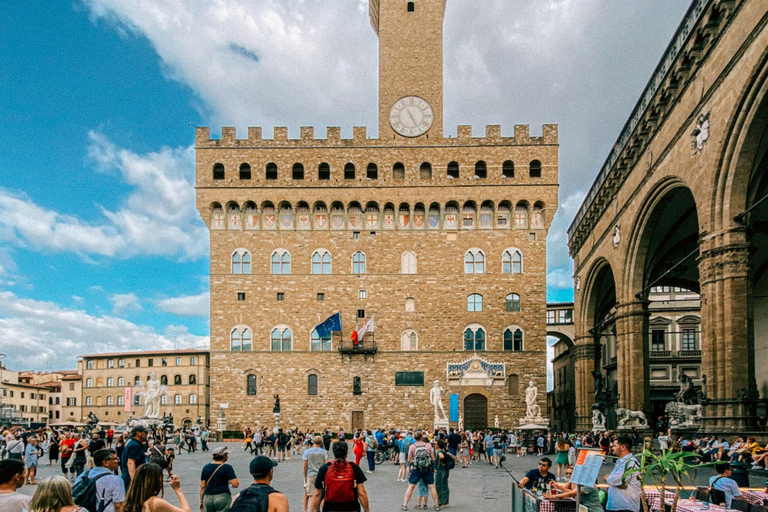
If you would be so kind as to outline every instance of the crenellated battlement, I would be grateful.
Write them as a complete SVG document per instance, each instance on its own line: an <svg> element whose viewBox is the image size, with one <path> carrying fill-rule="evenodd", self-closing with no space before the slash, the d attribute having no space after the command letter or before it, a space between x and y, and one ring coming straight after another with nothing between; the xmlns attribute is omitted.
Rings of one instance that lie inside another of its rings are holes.
<svg viewBox="0 0 768 512"><path fill-rule="evenodd" d="M195 142L197 148L285 147L339 147L362 146L373 147L400 146L404 147L415 146L457 146L468 145L472 146L495 145L513 146L518 145L543 145L558 144L558 124L544 124L542 128L542 136L531 136L529 125L514 125L514 136L510 137L501 136L501 125L485 125L485 136L477 137L473 136L471 125L458 125L456 137L446 137L439 139L418 138L414 139L369 139L366 126L353 126L353 138L341 138L341 127L326 127L326 138L316 138L314 127L300 127L300 138L288 138L288 127L274 127L272 138L264 138L264 132L261 127L249 127L246 139L238 139L235 127L221 127L221 138L210 138L210 127L197 127Z"/></svg>

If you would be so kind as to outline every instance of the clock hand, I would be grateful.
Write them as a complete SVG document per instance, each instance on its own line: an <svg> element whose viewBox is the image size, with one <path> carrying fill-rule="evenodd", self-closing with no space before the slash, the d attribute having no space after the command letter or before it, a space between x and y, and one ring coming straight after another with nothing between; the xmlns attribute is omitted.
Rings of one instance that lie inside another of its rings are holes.
<svg viewBox="0 0 768 512"><path fill-rule="evenodd" d="M412 115L411 115L408 107L407 107L402 111L407 115L410 120L412 124L412 126L415 126L417 124L414 119Z"/></svg>

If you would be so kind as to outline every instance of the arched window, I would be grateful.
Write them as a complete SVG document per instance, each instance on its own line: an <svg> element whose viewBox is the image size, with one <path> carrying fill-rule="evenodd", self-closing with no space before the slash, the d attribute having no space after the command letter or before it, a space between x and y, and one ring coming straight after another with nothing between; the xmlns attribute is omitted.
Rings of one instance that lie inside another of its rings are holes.
<svg viewBox="0 0 768 512"><path fill-rule="evenodd" d="M453 161L448 164L447 169L447 178L452 179L458 179L459 177L460 170L459 165L457 162Z"/></svg>
<svg viewBox="0 0 768 512"><path fill-rule="evenodd" d="M316 250L312 255L312 274L331 274L331 256L329 252L325 250Z"/></svg>
<svg viewBox="0 0 768 512"><path fill-rule="evenodd" d="M376 164L374 163L370 163L367 167L366 175L367 179L372 179L370 180L378 179L378 169Z"/></svg>
<svg viewBox="0 0 768 512"><path fill-rule="evenodd" d="M415 330L411 329L407 329L402 333L401 338L401 351L418 351L418 336Z"/></svg>
<svg viewBox="0 0 768 512"><path fill-rule="evenodd" d="M161 385L168 385L168 378L166 375L162 375L160 379L161 383Z"/></svg>
<svg viewBox="0 0 768 512"><path fill-rule="evenodd" d="M166 394L162 394L161 397L161 405L167 405L168 403L168 395Z"/></svg>
<svg viewBox="0 0 768 512"><path fill-rule="evenodd" d="M194 405L197 404L197 394L193 393L189 395L189 403L190 405Z"/></svg>
<svg viewBox="0 0 768 512"><path fill-rule="evenodd" d="M467 312L481 312L483 309L483 299L482 295L478 294L470 294L467 298Z"/></svg>
<svg viewBox="0 0 768 512"><path fill-rule="evenodd" d="M251 274L251 256L248 250L242 249L236 249L232 254L232 274Z"/></svg>
<svg viewBox="0 0 768 512"><path fill-rule="evenodd" d="M196 385L196 375L193 374L189 376L188 381L190 385Z"/></svg>
<svg viewBox="0 0 768 512"><path fill-rule="evenodd" d="M175 375L174 378L174 385L181 385L182 383L182 379L181 375Z"/></svg>
<svg viewBox="0 0 768 512"><path fill-rule="evenodd" d="M308 394L313 396L318 394L318 376L314 374L308 375Z"/></svg>
<svg viewBox="0 0 768 512"><path fill-rule="evenodd" d="M432 167L430 163L426 162L425 162L421 164L420 169L420 179L426 179L431 180L432 178Z"/></svg>
<svg viewBox="0 0 768 512"><path fill-rule="evenodd" d="M110 396L112 395L106 397L106 405L109 406L113 406L114 404L114 396Z"/></svg>
<svg viewBox="0 0 768 512"><path fill-rule="evenodd" d="M216 180L221 180L225 179L225 170L224 165L220 163L216 163L213 167L213 179Z"/></svg>
<svg viewBox="0 0 768 512"><path fill-rule="evenodd" d="M481 350L485 350L485 344L486 334L484 329L478 325L471 325L464 330L464 349L476 351Z"/></svg>
<svg viewBox="0 0 768 512"><path fill-rule="evenodd" d="M511 293L506 296L506 311L511 312L519 312L521 308L520 307L520 295L513 293Z"/></svg>
<svg viewBox="0 0 768 512"><path fill-rule="evenodd" d="M292 348L292 334L289 328L285 327L275 327L271 333L271 351L290 351Z"/></svg>
<svg viewBox="0 0 768 512"><path fill-rule="evenodd" d="M181 405L182 403L182 396L181 394L177 394L175 395L174 396L174 405Z"/></svg>
<svg viewBox="0 0 768 512"><path fill-rule="evenodd" d="M236 327L231 332L230 338L231 340L231 351L248 351L252 349L252 334L250 329L246 327Z"/></svg>
<svg viewBox="0 0 768 512"><path fill-rule="evenodd" d="M282 274L284 275L291 274L291 255L287 250L279 249L272 253L271 262L272 274Z"/></svg>
<svg viewBox="0 0 768 512"><path fill-rule="evenodd" d="M122 395L118 395L117 398L117 405L119 406L123 406L124 404L124 398ZM165 396L164 394L163 396Z"/></svg>
<svg viewBox="0 0 768 512"><path fill-rule="evenodd" d="M247 395L252 396L257 395L257 376L253 374L248 374L246 381L246 389Z"/></svg>
<svg viewBox="0 0 768 512"><path fill-rule="evenodd" d="M365 255L360 251L358 251L353 254L352 263L352 267L353 274L366 274L366 259Z"/></svg>
<svg viewBox="0 0 768 512"><path fill-rule="evenodd" d="M487 167L485 162L481 160L476 163L475 168L475 178L487 178Z"/></svg>
<svg viewBox="0 0 768 512"><path fill-rule="evenodd" d="M519 378L517 374L509 375L507 380L508 388L508 392L510 396L515 396L519 395Z"/></svg>
<svg viewBox="0 0 768 512"><path fill-rule="evenodd" d="M107 386L109 387L113 387L114 385L114 378L110 377L107 380Z"/></svg>
<svg viewBox="0 0 768 512"><path fill-rule="evenodd" d="M361 385L361 378L357 376L356 375L353 379L353 394L356 395L360 395L362 394Z"/></svg>
<svg viewBox="0 0 768 512"><path fill-rule="evenodd" d="M320 338L316 329L313 329L311 336L311 351L330 351L332 347L331 338L331 334L329 333L324 336Z"/></svg>
<svg viewBox="0 0 768 512"><path fill-rule="evenodd" d="M465 255L465 274L480 274L484 273L485 267L485 260L483 251L479 249L470 249Z"/></svg>
<svg viewBox="0 0 768 512"><path fill-rule="evenodd" d="M87 396L85 401L85 405L87 406L91 406L93 405L93 401L91 396Z"/></svg>
<svg viewBox="0 0 768 512"><path fill-rule="evenodd" d="M415 8L414 2L413 1L409 1L408 3L407 1L407 12L414 12Z"/></svg>
<svg viewBox="0 0 768 512"><path fill-rule="evenodd" d="M502 259L502 273L507 274L521 274L523 271L523 260L521 251L517 249L508 249L503 252Z"/></svg>
<svg viewBox="0 0 768 512"><path fill-rule="evenodd" d="M417 257L415 253L411 251L407 251L402 254L401 261L401 274L417 274Z"/></svg>
<svg viewBox="0 0 768 512"><path fill-rule="evenodd" d="M134 386L139 386L141 385L141 381L140 376L135 376L134 381Z"/></svg>
<svg viewBox="0 0 768 512"><path fill-rule="evenodd" d="M523 331L518 327L509 327L505 329L503 336L504 346L504 351L523 351L524 349Z"/></svg>
<svg viewBox="0 0 768 512"><path fill-rule="evenodd" d="M355 178L355 168L354 164L351 163L347 163L344 168L344 179L347 180L354 180Z"/></svg>
<svg viewBox="0 0 768 512"><path fill-rule="evenodd" d="M304 168L302 164L300 163L296 163L293 165L292 172L292 179L295 180L303 180L304 178Z"/></svg>
<svg viewBox="0 0 768 512"><path fill-rule="evenodd" d="M503 163L502 171L503 169L503 177L506 178L513 178L514 176L514 165L513 161L509 160L508 160Z"/></svg>
<svg viewBox="0 0 768 512"><path fill-rule="evenodd" d="M118 377L117 383L118 387L123 387L125 384L124 377Z"/></svg>
<svg viewBox="0 0 768 512"><path fill-rule="evenodd" d="M405 312L415 312L415 299L410 297L405 299Z"/></svg>
<svg viewBox="0 0 768 512"><path fill-rule="evenodd" d="M141 396L137 394L135 396L134 394L133 405L141 405Z"/></svg>
<svg viewBox="0 0 768 512"><path fill-rule="evenodd" d="M266 180L277 180L278 178L278 169L276 164L269 162L271 163L268 163L265 170L265 174Z"/></svg>
<svg viewBox="0 0 768 512"><path fill-rule="evenodd" d="M529 170L529 174L531 178L537 178L541 177L541 162L537 160L534 160L530 162Z"/></svg>
<svg viewBox="0 0 768 512"><path fill-rule="evenodd" d="M239 178L242 180L250 180L251 178L251 168L249 164L245 163L244 163L240 165L239 172Z"/></svg>
<svg viewBox="0 0 768 512"><path fill-rule="evenodd" d="M86 388L92 388L93 386L93 380L92 378L88 378L87 380L86 378Z"/></svg>
<svg viewBox="0 0 768 512"><path fill-rule="evenodd" d="M318 168L318 180L330 180L330 167L328 163L321 163Z"/></svg>
<svg viewBox="0 0 768 512"><path fill-rule="evenodd" d="M393 178L396 179L404 179L405 177L405 171L404 166L402 163L398 162L394 164L393 169Z"/></svg>

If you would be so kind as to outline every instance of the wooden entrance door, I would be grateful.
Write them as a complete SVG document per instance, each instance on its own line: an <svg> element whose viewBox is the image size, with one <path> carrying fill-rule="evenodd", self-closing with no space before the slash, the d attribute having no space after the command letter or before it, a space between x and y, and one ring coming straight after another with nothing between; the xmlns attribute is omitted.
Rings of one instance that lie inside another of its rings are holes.
<svg viewBox="0 0 768 512"><path fill-rule="evenodd" d="M351 432L355 432L358 428L362 429L365 428L364 421L364 411L352 411L352 417Z"/></svg>
<svg viewBox="0 0 768 512"><path fill-rule="evenodd" d="M487 398L480 394L471 394L466 397L464 401L464 428L473 430L478 429L487 429Z"/></svg>

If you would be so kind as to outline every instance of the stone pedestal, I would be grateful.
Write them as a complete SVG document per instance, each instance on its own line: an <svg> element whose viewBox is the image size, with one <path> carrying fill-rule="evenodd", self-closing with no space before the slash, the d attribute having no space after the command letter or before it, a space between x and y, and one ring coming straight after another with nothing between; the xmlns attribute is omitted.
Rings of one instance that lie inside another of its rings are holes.
<svg viewBox="0 0 768 512"><path fill-rule="evenodd" d="M435 418L434 423L434 430L437 431L438 429L442 429L446 431L447 432L449 428L449 421L450 420L446 419Z"/></svg>
<svg viewBox="0 0 768 512"><path fill-rule="evenodd" d="M227 422L226 418L222 413L217 419L216 427L218 432L223 432L228 429L227 428Z"/></svg>
<svg viewBox="0 0 768 512"><path fill-rule="evenodd" d="M280 427L279 426L280 413L278 411L277 413L273 413L274 419L275 420L274 423L273 433L277 433Z"/></svg>

